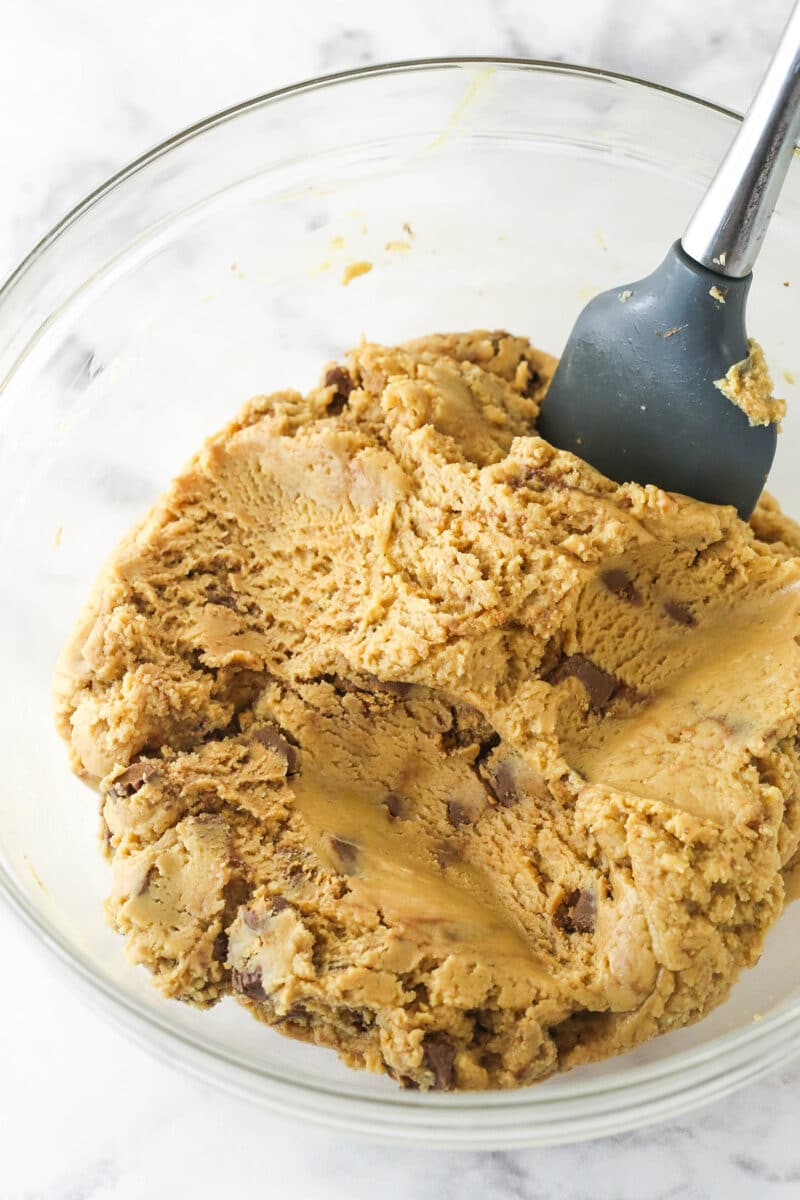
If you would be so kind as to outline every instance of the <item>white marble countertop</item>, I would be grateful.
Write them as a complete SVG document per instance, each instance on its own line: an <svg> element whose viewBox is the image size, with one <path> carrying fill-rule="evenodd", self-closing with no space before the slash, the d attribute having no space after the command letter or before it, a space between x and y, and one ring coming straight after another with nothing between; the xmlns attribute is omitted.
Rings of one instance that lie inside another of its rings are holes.
<svg viewBox="0 0 800 1200"><path fill-rule="evenodd" d="M794 1062L730 1098L673 1123L611 1139L542 1151L495 1154L387 1149L295 1126L210 1091L151 1059L96 1019L74 995L64 994L53 966L5 912L0 912L5 971L0 998L0 1192L1 1200L139 1200L143 1197L285 1195L300 1200L381 1198L552 1197L568 1200L664 1200L668 1197L777 1200L800 1195L800 1063ZM640 75L744 108L790 6L790 1L674 0L668 7L651 0L564 0L559 4L533 4L528 0L407 0L397 6L371 0L298 0L285 6L258 0L116 0L13 0L3 7L4 62L0 78L0 162L0 277L4 275L63 212L123 163L187 123L244 98L313 75L382 60L461 53L556 58Z"/></svg>

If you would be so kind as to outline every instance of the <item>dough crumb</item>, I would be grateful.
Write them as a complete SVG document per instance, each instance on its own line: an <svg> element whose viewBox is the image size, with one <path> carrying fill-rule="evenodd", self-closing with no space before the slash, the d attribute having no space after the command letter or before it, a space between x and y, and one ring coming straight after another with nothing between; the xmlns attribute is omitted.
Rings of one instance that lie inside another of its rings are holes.
<svg viewBox="0 0 800 1200"><path fill-rule="evenodd" d="M715 285L709 289L709 295L721 304L725 304L726 300L726 289L722 289Z"/></svg>
<svg viewBox="0 0 800 1200"><path fill-rule="evenodd" d="M661 337L666 340L674 336L687 327L685 324L680 326L675 326L665 331L656 331L657 336Z"/></svg>
<svg viewBox="0 0 800 1200"><path fill-rule="evenodd" d="M772 423L779 424L786 412L786 401L772 395L773 384L761 346L753 339L748 339L749 352L746 358L732 365L724 377L714 381L715 386L734 404L745 413L751 426L767 425Z"/></svg>
<svg viewBox="0 0 800 1200"><path fill-rule="evenodd" d="M630 289L625 289L620 293L619 298L622 303L626 303L632 296L634 292Z"/></svg>
<svg viewBox="0 0 800 1200"><path fill-rule="evenodd" d="M360 260L347 264L344 270L341 281L343 286L347 285L354 279L369 272L373 269L373 262L366 260Z"/></svg>

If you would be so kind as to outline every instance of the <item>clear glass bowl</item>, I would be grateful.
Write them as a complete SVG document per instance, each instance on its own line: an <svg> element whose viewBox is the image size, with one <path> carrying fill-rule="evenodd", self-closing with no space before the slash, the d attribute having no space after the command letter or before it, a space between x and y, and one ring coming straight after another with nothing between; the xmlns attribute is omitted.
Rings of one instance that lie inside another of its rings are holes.
<svg viewBox="0 0 800 1200"><path fill-rule="evenodd" d="M120 173L75 210L35 249L0 293L0 660L4 665L0 704L0 892L105 1015L172 1062L249 1099L303 1119L397 1141L490 1148L564 1141L619 1131L688 1109L754 1078L800 1048L800 1000L796 964L800 907L792 907L770 935L762 962L740 980L728 1002L694 1028L664 1037L626 1056L513 1093L445 1095L400 1092L390 1080L349 1072L332 1053L284 1040L230 1001L205 1014L159 998L142 969L130 968L100 912L109 872L96 850L96 798L71 777L50 717L50 683L53 663L105 555L201 441L255 392L314 383L321 364L362 337L392 341L435 330L503 327L529 334L542 347L558 352L581 301L598 290L648 272L678 235L733 132L736 118L725 111L637 81L561 66L514 62L445 61L376 68L304 84L242 105L181 134ZM759 264L750 307L750 327L762 340L781 389L793 395L791 368L800 370L793 265L800 262L800 167L794 165ZM771 485L791 511L800 512L800 430L788 416ZM369 260L373 269L342 287L345 264Z"/></svg>

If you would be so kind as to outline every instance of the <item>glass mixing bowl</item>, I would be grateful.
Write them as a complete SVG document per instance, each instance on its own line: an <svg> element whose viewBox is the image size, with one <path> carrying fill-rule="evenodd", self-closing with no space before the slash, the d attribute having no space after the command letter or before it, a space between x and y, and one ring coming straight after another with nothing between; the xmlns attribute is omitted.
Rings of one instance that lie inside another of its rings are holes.
<svg viewBox="0 0 800 1200"><path fill-rule="evenodd" d="M108 1019L175 1064L246 1098L302 1119L382 1138L435 1145L508 1147L598 1136L669 1116L733 1089L800 1049L800 999L796 963L800 907L791 908L770 935L761 964L741 979L728 1002L695 1027L656 1040L631 1054L517 1092L455 1095L402 1093L388 1079L349 1072L330 1052L287 1041L229 1001L207 1014L159 998L143 970L126 964L120 939L105 926L100 908L110 875L96 848L96 799L69 772L64 748L53 731L49 690L54 661L104 557L195 448L253 393L315 383L321 364L362 337L391 342L430 331L502 327L529 334L542 347L558 352L582 302L597 291L647 273L677 237L735 129L734 114L638 81L558 65L472 60L399 64L318 80L249 102L180 134L121 172L79 206L36 248L0 292L0 660L5 664L0 692L0 893ZM794 269L800 262L800 166L793 166L756 273L749 325L763 342L780 389L794 397L792 368L800 375ZM799 434L790 408L771 484L790 511L800 512ZM373 266L343 287L345 268L356 261Z"/></svg>

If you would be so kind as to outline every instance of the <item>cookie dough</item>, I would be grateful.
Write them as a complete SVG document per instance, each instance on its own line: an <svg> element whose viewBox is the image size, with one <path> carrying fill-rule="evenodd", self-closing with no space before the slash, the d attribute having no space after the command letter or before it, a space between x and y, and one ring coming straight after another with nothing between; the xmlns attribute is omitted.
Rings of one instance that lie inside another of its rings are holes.
<svg viewBox="0 0 800 1200"><path fill-rule="evenodd" d="M748 526L734 512L647 487L617 484L535 436L535 421L555 360L499 330L425 338L393 349L365 343L306 396L290 390L251 401L237 419L209 440L106 565L58 666L56 712L75 770L99 788L104 845L114 872L107 917L165 994L205 1007L230 994L262 1020L292 1036L334 1048L350 1066L385 1071L406 1088L512 1088L618 1052L697 1019L725 998L741 967L756 963L767 929L779 914L800 841L800 530L766 497Z"/></svg>
<svg viewBox="0 0 800 1200"><path fill-rule="evenodd" d="M774 397L772 381L762 348L755 340L749 339L747 357L731 366L723 378L715 381L715 385L728 399L745 413L751 426L766 425L773 423L779 425L786 412L786 400Z"/></svg>

